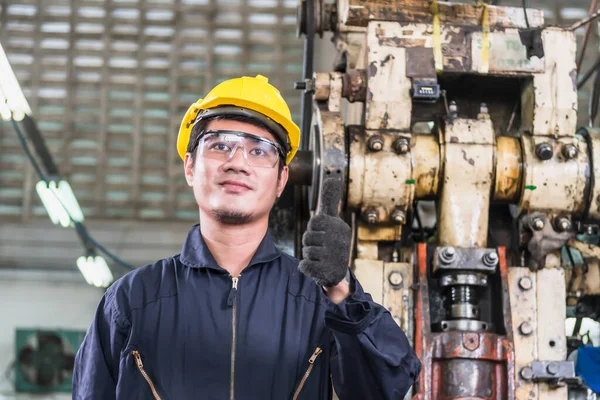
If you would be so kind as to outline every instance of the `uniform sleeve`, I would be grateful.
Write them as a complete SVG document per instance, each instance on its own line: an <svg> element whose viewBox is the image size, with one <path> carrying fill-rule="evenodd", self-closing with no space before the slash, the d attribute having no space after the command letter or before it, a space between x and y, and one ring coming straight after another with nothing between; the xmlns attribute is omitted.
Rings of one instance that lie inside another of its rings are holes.
<svg viewBox="0 0 600 400"><path fill-rule="evenodd" d="M366 400L403 399L420 373L421 364L404 333L384 307L374 302L370 295L366 294L356 280L354 293L338 305L330 301L325 315L325 324L333 333L333 344L330 361L333 385L340 399L349 400L357 399Z"/></svg>
<svg viewBox="0 0 600 400"><path fill-rule="evenodd" d="M112 400L116 398L116 385L118 380L119 370L120 354L127 340L128 330L118 314L114 299L114 292L106 292L99 304L94 319L88 331L76 356L73 377L73 400Z"/></svg>

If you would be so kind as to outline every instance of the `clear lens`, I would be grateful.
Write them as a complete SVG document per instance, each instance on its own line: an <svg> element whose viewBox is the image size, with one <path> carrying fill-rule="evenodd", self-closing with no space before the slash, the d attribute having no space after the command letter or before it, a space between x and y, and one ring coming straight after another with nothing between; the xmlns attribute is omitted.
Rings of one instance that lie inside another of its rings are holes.
<svg viewBox="0 0 600 400"><path fill-rule="evenodd" d="M227 131L209 131L201 137L199 144L199 152L203 157L218 160L225 162L232 158L238 150L242 151L245 159L250 166L257 167L271 168L276 165L279 155L279 151L275 144L268 140L257 136L241 132Z"/></svg>

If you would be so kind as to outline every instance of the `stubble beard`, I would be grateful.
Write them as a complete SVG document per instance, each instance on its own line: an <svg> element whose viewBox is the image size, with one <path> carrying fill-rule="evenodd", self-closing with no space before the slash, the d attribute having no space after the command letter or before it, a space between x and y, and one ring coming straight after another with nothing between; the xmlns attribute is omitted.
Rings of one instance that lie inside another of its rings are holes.
<svg viewBox="0 0 600 400"><path fill-rule="evenodd" d="M213 210L212 213L215 219L219 222L225 225L241 225L249 223L253 220L252 215L253 214L236 211L226 210Z"/></svg>

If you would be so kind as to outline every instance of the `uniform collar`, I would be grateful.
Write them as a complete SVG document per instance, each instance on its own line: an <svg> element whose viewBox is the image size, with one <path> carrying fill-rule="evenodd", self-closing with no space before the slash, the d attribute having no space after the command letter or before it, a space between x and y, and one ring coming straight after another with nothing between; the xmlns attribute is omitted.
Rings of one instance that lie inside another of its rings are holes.
<svg viewBox="0 0 600 400"><path fill-rule="evenodd" d="M180 257L181 262L188 267L197 268L211 268L225 271L218 265L202 236L199 223L190 229L183 245ZM281 253L277 249L274 244L270 231L268 229L267 232L259 245L248 266L256 264L269 262L279 257Z"/></svg>

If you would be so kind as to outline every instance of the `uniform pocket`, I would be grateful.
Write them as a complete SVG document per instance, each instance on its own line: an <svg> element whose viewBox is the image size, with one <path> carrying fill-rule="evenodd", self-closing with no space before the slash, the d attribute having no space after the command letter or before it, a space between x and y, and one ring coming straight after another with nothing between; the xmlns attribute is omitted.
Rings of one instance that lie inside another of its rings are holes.
<svg viewBox="0 0 600 400"><path fill-rule="evenodd" d="M297 388L294 394L293 399L293 400L297 400L297 399L301 392L306 382L314 367L315 362L319 356L323 351L320 347L317 347L309 359L308 363L309 363L308 367Z"/></svg>
<svg viewBox="0 0 600 400"><path fill-rule="evenodd" d="M156 387L154 383L146 371L143 364L142 360L142 356L138 350L131 350L131 354L136 364L137 368L146 381L153 395L155 400L166 400L165 398L160 396Z"/></svg>

